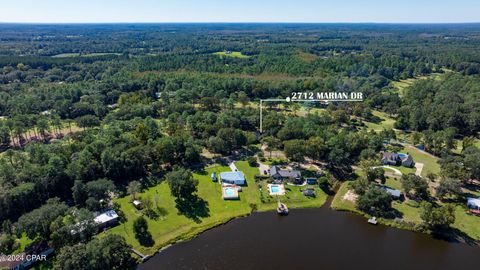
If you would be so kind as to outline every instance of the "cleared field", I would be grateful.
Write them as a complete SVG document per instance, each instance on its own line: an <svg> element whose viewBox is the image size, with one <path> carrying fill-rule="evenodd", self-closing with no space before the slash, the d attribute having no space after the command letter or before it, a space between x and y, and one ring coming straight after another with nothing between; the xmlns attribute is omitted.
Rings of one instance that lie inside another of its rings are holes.
<svg viewBox="0 0 480 270"><path fill-rule="evenodd" d="M424 152L412 146L407 146L403 148L402 152L410 154L413 158L415 162L423 163L424 165L421 175L425 176L430 173L433 173L438 174L440 171L440 166L438 163L439 158L435 157L432 155Z"/></svg>
<svg viewBox="0 0 480 270"><path fill-rule="evenodd" d="M216 52L212 54L217 55L221 57L227 57L240 58L247 59L245 58L250 58L250 56L242 54L241 52L234 51L230 52L226 52L225 51L221 52Z"/></svg>
<svg viewBox="0 0 480 270"><path fill-rule="evenodd" d="M381 119L380 122L376 123L364 121L364 122L368 129L376 131L381 131L385 129L393 129L395 121L393 118L389 117L386 113L378 111L372 111L372 114L377 117Z"/></svg>

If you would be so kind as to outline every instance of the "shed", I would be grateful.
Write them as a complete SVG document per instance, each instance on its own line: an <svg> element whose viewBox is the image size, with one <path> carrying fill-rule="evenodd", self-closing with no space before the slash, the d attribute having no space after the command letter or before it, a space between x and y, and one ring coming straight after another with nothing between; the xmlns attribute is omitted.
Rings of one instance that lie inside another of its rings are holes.
<svg viewBox="0 0 480 270"><path fill-rule="evenodd" d="M214 182L217 182L217 176L215 172L212 172L211 176L211 180Z"/></svg>
<svg viewBox="0 0 480 270"><path fill-rule="evenodd" d="M399 199L401 196L401 191L399 190L394 189L384 186L383 189L393 197L396 199Z"/></svg>
<svg viewBox="0 0 480 270"><path fill-rule="evenodd" d="M317 184L317 179L315 178L306 178L306 181L308 185L313 185Z"/></svg>
<svg viewBox="0 0 480 270"><path fill-rule="evenodd" d="M138 200L133 200L133 202L132 202L134 206L138 209L142 207L142 202Z"/></svg>
<svg viewBox="0 0 480 270"><path fill-rule="evenodd" d="M238 185L245 185L246 183L246 181L244 173L239 171L235 171L237 172L224 172L220 173L220 178L223 183Z"/></svg>
<svg viewBox="0 0 480 270"><path fill-rule="evenodd" d="M480 210L480 198L467 198L467 207L474 210Z"/></svg>

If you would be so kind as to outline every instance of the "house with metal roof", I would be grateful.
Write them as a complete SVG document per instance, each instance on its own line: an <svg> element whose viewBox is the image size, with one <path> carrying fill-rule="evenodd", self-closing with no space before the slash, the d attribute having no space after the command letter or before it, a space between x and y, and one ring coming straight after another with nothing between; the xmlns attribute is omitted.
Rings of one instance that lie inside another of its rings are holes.
<svg viewBox="0 0 480 270"><path fill-rule="evenodd" d="M394 198L396 199L400 199L401 197L401 191L399 190L393 189L386 186L381 187Z"/></svg>
<svg viewBox="0 0 480 270"><path fill-rule="evenodd" d="M94 218L94 221L100 229L102 228L106 228L117 224L119 216L118 215L115 210L109 210L99 215Z"/></svg>
<svg viewBox="0 0 480 270"><path fill-rule="evenodd" d="M232 172L221 172L220 175L220 179L222 183L234 185L240 185L238 186L246 185L246 181L244 173L239 171L236 171Z"/></svg>

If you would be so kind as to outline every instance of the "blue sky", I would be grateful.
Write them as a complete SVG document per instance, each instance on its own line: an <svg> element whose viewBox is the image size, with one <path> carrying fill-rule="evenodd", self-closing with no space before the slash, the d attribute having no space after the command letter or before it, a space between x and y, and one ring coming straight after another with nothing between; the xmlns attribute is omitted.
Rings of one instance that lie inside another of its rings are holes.
<svg viewBox="0 0 480 270"><path fill-rule="evenodd" d="M234 1L222 0L54 0L11 0L0 3L0 22L134 22L387 22L420 23L433 22L437 23L448 22L480 22L480 1L476 0L365 0L240 0Z"/></svg>

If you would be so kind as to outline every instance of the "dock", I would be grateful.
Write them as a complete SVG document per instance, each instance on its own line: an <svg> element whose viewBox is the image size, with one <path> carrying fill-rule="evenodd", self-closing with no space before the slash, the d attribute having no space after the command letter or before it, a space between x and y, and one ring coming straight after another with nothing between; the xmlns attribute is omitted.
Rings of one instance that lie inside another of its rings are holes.
<svg viewBox="0 0 480 270"><path fill-rule="evenodd" d="M372 224L373 225L377 225L378 222L376 217L371 217L373 218L368 219L368 223Z"/></svg>

